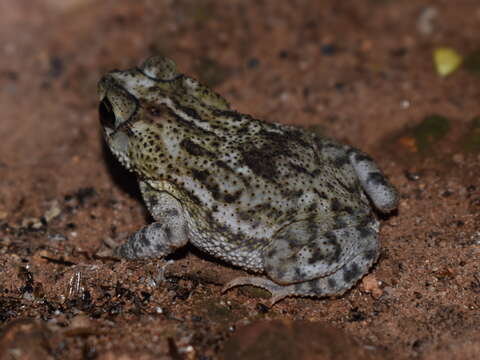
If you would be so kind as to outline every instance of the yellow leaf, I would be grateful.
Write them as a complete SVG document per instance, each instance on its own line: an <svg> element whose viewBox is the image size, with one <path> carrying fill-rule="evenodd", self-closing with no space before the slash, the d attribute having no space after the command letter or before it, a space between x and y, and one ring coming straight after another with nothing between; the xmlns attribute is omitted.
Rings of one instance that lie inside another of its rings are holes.
<svg viewBox="0 0 480 360"><path fill-rule="evenodd" d="M456 70L461 64L463 59L461 55L455 50L451 48L438 48L434 50L433 57L437 73L442 76L446 76L450 74Z"/></svg>

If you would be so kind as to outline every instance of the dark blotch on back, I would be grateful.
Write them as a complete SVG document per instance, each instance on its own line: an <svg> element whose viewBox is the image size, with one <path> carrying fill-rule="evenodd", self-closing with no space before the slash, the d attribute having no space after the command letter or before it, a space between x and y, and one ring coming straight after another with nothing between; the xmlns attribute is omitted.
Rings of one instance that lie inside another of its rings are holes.
<svg viewBox="0 0 480 360"><path fill-rule="evenodd" d="M177 104L177 108L178 107L186 114L192 118L193 118L201 122L204 120L200 117L195 109Z"/></svg>
<svg viewBox="0 0 480 360"><path fill-rule="evenodd" d="M184 139L180 142L180 146L187 151L190 155L197 156L206 156L204 155L214 156L209 151L197 144L188 139Z"/></svg>
<svg viewBox="0 0 480 360"><path fill-rule="evenodd" d="M308 264L313 264L323 260L324 259L324 255L320 248L316 247L311 256L308 260Z"/></svg>
<svg viewBox="0 0 480 360"><path fill-rule="evenodd" d="M228 203L232 203L236 201L241 195L242 191L240 190L232 194L228 194L228 193L224 195L224 201Z"/></svg>
<svg viewBox="0 0 480 360"><path fill-rule="evenodd" d="M327 240L328 244L333 246L335 250L331 257L328 258L329 264L331 264L338 261L340 257L342 251L342 247L338 241L337 236L332 232L330 231L325 233L324 237L328 239Z"/></svg>
<svg viewBox="0 0 480 360"><path fill-rule="evenodd" d="M197 180L200 182L204 183L207 179L210 174L208 170L203 170L191 169L192 176Z"/></svg>
<svg viewBox="0 0 480 360"><path fill-rule="evenodd" d="M331 209L333 212L337 212L341 209L341 205L338 199L337 198L333 198L331 201Z"/></svg>
<svg viewBox="0 0 480 360"><path fill-rule="evenodd" d="M282 129L282 132L272 131L264 125L259 131L257 135L260 139L257 143L260 147L256 147L254 143L242 152L243 162L257 175L274 182L277 178L278 174L276 163L279 158L291 158L297 156L290 150L295 146L299 146L307 149L312 147L303 139L304 134L301 130L291 129ZM307 172L307 170L297 166L297 172Z"/></svg>
<svg viewBox="0 0 480 360"><path fill-rule="evenodd" d="M358 265L354 262L353 262L348 270L348 265L345 265L343 269L344 269L344 271L343 278L345 282L349 283L353 280L360 276L360 270Z"/></svg>
<svg viewBox="0 0 480 360"><path fill-rule="evenodd" d="M298 129L284 129L282 133L267 131L269 130L265 128L259 131L259 135L260 135L274 143L287 145L286 147L290 146L292 143L296 143L303 147L310 148L310 144L306 142L303 138L304 134L302 130Z"/></svg>
<svg viewBox="0 0 480 360"><path fill-rule="evenodd" d="M259 149L252 148L242 153L243 160L250 169L257 175L273 181L277 176L277 170L276 166L275 161L277 157L277 153L271 148L265 146Z"/></svg>
<svg viewBox="0 0 480 360"><path fill-rule="evenodd" d="M217 160L214 164L220 168L227 170L232 171L232 170L225 162L221 160Z"/></svg>

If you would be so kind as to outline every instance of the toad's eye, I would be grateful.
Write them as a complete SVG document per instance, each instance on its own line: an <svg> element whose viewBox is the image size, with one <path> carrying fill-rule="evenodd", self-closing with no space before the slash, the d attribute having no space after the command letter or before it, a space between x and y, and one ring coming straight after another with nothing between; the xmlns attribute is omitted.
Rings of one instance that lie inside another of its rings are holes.
<svg viewBox="0 0 480 360"><path fill-rule="evenodd" d="M147 109L150 115L155 116L153 117L157 117L161 115L162 111L161 109L157 107L152 106Z"/></svg>

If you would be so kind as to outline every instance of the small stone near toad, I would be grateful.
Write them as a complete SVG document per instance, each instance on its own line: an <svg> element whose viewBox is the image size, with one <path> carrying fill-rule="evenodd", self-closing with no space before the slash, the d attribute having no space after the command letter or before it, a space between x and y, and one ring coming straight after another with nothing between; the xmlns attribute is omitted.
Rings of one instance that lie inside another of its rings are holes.
<svg viewBox="0 0 480 360"><path fill-rule="evenodd" d="M420 14L417 21L417 29L419 33L426 36L430 35L434 32L435 28L434 24L434 20L438 15L438 9L432 6L430 6L423 9Z"/></svg>
<svg viewBox="0 0 480 360"><path fill-rule="evenodd" d="M58 201L54 201L49 209L45 212L44 217L47 223L48 223L59 215L60 215L61 211L60 207L59 206Z"/></svg>
<svg viewBox="0 0 480 360"><path fill-rule="evenodd" d="M369 274L362 279L362 285L365 292L367 292L371 293L372 297L377 298L378 298L383 294L383 290L379 287L379 283L375 276L371 274Z"/></svg>

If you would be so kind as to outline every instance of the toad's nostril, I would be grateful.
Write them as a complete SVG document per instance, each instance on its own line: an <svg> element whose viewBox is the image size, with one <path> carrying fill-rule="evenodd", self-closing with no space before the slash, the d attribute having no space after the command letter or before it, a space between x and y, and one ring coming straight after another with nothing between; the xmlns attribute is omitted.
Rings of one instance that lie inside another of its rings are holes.
<svg viewBox="0 0 480 360"><path fill-rule="evenodd" d="M106 96L100 103L99 106L99 113L100 121L103 127L107 127L111 129L115 129L115 114L114 114L112 105Z"/></svg>

